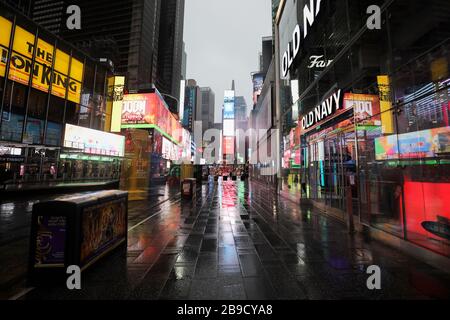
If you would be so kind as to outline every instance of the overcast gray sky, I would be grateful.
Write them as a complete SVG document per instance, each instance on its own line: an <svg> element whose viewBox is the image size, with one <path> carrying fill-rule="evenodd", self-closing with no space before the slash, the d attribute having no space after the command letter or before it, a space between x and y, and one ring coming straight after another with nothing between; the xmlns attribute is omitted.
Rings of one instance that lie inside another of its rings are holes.
<svg viewBox="0 0 450 320"><path fill-rule="evenodd" d="M236 95L245 97L248 107L252 108L252 93L251 72L258 71L262 37L272 35L271 18L271 0L186 0L184 35L184 40L186 44L187 60L187 79L195 79L200 86L212 88L216 94L216 123L220 119L217 115L222 106L224 90L230 90L233 78L236 83Z"/></svg>

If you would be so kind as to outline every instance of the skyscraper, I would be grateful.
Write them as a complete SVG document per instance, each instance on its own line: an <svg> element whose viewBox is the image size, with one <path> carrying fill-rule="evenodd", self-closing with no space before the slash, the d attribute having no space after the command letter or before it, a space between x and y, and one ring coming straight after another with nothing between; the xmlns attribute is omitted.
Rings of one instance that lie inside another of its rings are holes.
<svg viewBox="0 0 450 320"><path fill-rule="evenodd" d="M184 51L183 42L185 0L161 0L161 15L159 33L159 49L157 75L156 86L160 92L170 95L174 97L178 97L180 92L180 80L182 79L183 65L183 53ZM176 100L170 99L167 102L172 112L176 113L180 110Z"/></svg>
<svg viewBox="0 0 450 320"><path fill-rule="evenodd" d="M11 6L25 15L29 16L30 18L31 14L34 0L0 0L0 2L6 3L7 4Z"/></svg>
<svg viewBox="0 0 450 320"><path fill-rule="evenodd" d="M201 119L197 119L202 121L202 128L203 134L209 129L214 127L215 107L215 93L210 87L204 87L200 89L201 91Z"/></svg>
<svg viewBox="0 0 450 320"><path fill-rule="evenodd" d="M187 79L187 54L185 48L185 44L183 41L183 45L182 62L182 79Z"/></svg>
<svg viewBox="0 0 450 320"><path fill-rule="evenodd" d="M128 88L132 90L138 90L140 85L154 83L157 75L159 26L160 18L161 0L148 1L142 0L62 0L58 1L50 0L35 0L32 15L33 19L53 33L72 43L92 56L98 58L107 58L114 63L116 72L127 76ZM69 30L66 26L67 15L66 10L69 5L78 5L81 10L81 30Z"/></svg>
<svg viewBox="0 0 450 320"><path fill-rule="evenodd" d="M59 35L63 24L64 23L63 18L64 18L63 13L65 3L61 0L60 1L48 0L34 0L32 6L30 17L36 22L54 34Z"/></svg>
<svg viewBox="0 0 450 320"><path fill-rule="evenodd" d="M94 57L99 58L107 58L114 63L116 72L127 76L127 85L129 90L136 90L150 88L153 83L164 96L179 97L183 58L184 0L59 0L35 0L31 14L32 18L53 33L74 44ZM81 30L69 30L66 26L67 15L66 10L69 5L78 5L81 10ZM172 111L177 111L177 99L166 99Z"/></svg>

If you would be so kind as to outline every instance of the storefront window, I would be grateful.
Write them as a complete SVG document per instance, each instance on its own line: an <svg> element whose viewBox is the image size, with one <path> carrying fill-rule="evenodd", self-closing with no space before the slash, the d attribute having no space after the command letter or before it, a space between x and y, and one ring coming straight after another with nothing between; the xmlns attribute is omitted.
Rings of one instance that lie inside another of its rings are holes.
<svg viewBox="0 0 450 320"><path fill-rule="evenodd" d="M47 108L47 104L48 94L41 91L35 89L31 89L29 101L28 113L27 122L24 134L24 141L34 144L42 144L42 142L44 131L45 120Z"/></svg>
<svg viewBox="0 0 450 320"><path fill-rule="evenodd" d="M82 106L80 107L79 118L79 126L90 128L91 120L92 108L84 106Z"/></svg>
<svg viewBox="0 0 450 320"><path fill-rule="evenodd" d="M80 105L72 102L67 102L65 118L65 123L76 125L79 125L79 121Z"/></svg>
<svg viewBox="0 0 450 320"><path fill-rule="evenodd" d="M8 81L6 91L3 109L3 114L1 130L1 140L8 141L22 142L22 131L23 125L26 106L26 96L27 88L23 85L10 81Z"/></svg>

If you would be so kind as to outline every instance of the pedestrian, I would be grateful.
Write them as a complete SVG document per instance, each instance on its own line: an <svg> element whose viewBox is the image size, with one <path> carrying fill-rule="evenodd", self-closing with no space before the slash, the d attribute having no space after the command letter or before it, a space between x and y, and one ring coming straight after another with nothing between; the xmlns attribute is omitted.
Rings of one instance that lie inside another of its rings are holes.
<svg viewBox="0 0 450 320"><path fill-rule="evenodd" d="M306 170L302 170L304 171L301 174L301 185L302 193L305 195L307 195L307 185L306 174Z"/></svg>

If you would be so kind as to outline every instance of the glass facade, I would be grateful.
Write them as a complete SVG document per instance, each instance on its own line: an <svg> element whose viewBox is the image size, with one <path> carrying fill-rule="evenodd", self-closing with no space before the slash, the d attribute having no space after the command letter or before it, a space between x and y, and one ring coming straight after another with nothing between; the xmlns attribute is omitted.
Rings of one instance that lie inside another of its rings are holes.
<svg viewBox="0 0 450 320"><path fill-rule="evenodd" d="M66 123L103 131L107 126L106 119L111 119L111 115L106 115L107 80L111 75L108 69L46 31L27 19L0 5L0 107L1 111L0 126L0 146L8 151L13 147L21 151L20 157L12 159L7 153L0 155L1 184L14 184L22 182L63 179L106 178L118 173L119 164L110 159L106 161L73 159L59 157L65 152L63 137ZM114 171L111 166L118 167Z"/></svg>
<svg viewBox="0 0 450 320"><path fill-rule="evenodd" d="M287 76L280 79L281 93L289 93L280 99L283 116L283 163L286 179L290 185L299 188L304 198L310 199L342 213L350 209L348 198L351 194L353 212L363 224L382 230L444 255L450 256L450 212L447 205L450 188L450 128L449 124L450 106L450 41L448 35L450 28L450 3L441 1L396 0L392 1L337 1L321 1L320 10L301 45ZM300 1L297 8L285 9L279 25L281 55L286 50L296 24L303 26L303 11L304 1ZM368 5L378 4L382 8L380 29L369 30L366 26ZM335 109L331 98L339 92L339 101Z"/></svg>

